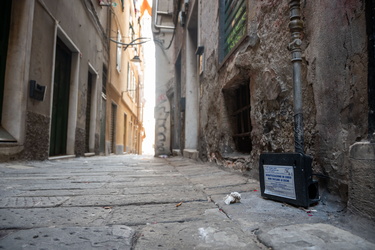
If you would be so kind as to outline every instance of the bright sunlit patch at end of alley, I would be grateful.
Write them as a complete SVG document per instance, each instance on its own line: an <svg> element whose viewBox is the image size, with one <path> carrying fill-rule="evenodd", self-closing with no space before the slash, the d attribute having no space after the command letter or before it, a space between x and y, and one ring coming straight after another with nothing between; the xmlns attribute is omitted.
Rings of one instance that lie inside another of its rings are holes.
<svg viewBox="0 0 375 250"><path fill-rule="evenodd" d="M148 43L143 44L144 56L144 94L145 102L143 123L145 130L146 137L145 138L142 145L142 154L149 155L153 155L154 151L155 131L154 133L155 126L154 115L155 93L155 53L152 30L151 29L151 14L146 11L142 17L142 37L146 37L151 39ZM152 8L152 0L143 0L148 2ZM143 1L140 1L140 4L143 4Z"/></svg>

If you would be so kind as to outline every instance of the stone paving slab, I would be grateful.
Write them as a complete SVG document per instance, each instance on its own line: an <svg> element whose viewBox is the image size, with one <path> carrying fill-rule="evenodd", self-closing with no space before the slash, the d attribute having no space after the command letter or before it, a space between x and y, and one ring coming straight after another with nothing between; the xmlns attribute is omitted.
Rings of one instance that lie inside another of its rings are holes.
<svg viewBox="0 0 375 250"><path fill-rule="evenodd" d="M43 183L51 181L59 181L63 180L64 181L69 177L68 175L64 177L65 176L55 176L41 175L35 176L37 175L27 176L27 174L22 174L24 175L10 176L8 175L4 176L3 174L2 178L5 182L9 182L22 181L30 182L30 181L34 183L35 182Z"/></svg>
<svg viewBox="0 0 375 250"><path fill-rule="evenodd" d="M96 177L98 179L96 180L104 179L102 180L107 182L108 178L117 179L130 179L135 178L133 179L146 178L163 178L168 177L172 178L177 177L181 177L181 174L177 172L151 172L143 170L131 171L127 170L127 171L117 171L106 172L84 173L70 173L69 179L72 180L78 180L85 179L89 178L95 180Z"/></svg>
<svg viewBox="0 0 375 250"><path fill-rule="evenodd" d="M110 196L106 195L88 195L71 197L63 206L88 206L92 205L97 206L114 206L135 205L139 205L157 203L178 203L182 201L204 201L208 198L201 193L186 192L182 192L168 191L170 192L147 194L140 194L114 195Z"/></svg>
<svg viewBox="0 0 375 250"><path fill-rule="evenodd" d="M192 192L198 192L190 185L181 185L170 187L172 186L155 186L151 188L148 186L142 186L144 187L136 186L117 188L109 188L113 185L110 183L106 183L102 188L96 189L56 189L49 189L35 190L31 187L28 187L34 190L24 190L20 191L16 190L2 191L0 190L1 197L14 197L18 196L31 197L46 197L67 196L72 197L76 196L91 195L106 195L111 196L133 194L143 195L144 194L156 194L169 192L169 191L185 193ZM123 185L123 183L119 182L118 185Z"/></svg>
<svg viewBox="0 0 375 250"><path fill-rule="evenodd" d="M199 166L185 166L183 167L175 167L176 170L180 173L186 176L191 177L195 177L211 175L212 176L214 175L219 176L227 173L217 168L210 168Z"/></svg>
<svg viewBox="0 0 375 250"><path fill-rule="evenodd" d="M237 227L234 223L227 219L218 220L195 221L192 221L180 223L156 224L148 225L141 230L140 235L135 248L136 250L157 249L169 250L176 249L221 249L225 250L230 249L249 249L254 250L259 249L263 249L254 235L247 235Z"/></svg>
<svg viewBox="0 0 375 250"><path fill-rule="evenodd" d="M178 177L174 177L172 178L158 178L153 180L151 179L142 179L131 181L113 181L109 183L106 183L106 188L115 189L122 189L134 187L145 187L166 186L173 186L184 185L188 184L187 180L185 178L181 177L177 178Z"/></svg>
<svg viewBox="0 0 375 250"><path fill-rule="evenodd" d="M85 174L101 174L99 173L107 174L109 173L129 175L137 173L142 174L166 173L173 173L177 172L170 166L155 166L151 164L149 165L139 165L131 166L127 164L121 164L117 166L108 166L105 163L101 164L94 164L90 163L90 168L84 168L80 166L75 166L74 168L70 168L61 173L66 173L67 170L68 173L80 175ZM103 165L106 165L104 169ZM157 170L154 168L158 168Z"/></svg>
<svg viewBox="0 0 375 250"><path fill-rule="evenodd" d="M232 218L237 220L243 226L243 230L253 230L259 228L271 228L282 225L288 225L294 222L305 223L317 223L329 220L327 213L323 211L323 205L312 208L315 212L307 213L306 210L292 206L279 202L272 201L261 197L260 191L254 191L250 192L245 192L241 193L241 202L227 205L224 202L226 196L220 195L212 195L211 197L220 208L224 211Z"/></svg>
<svg viewBox="0 0 375 250"><path fill-rule="evenodd" d="M94 227L78 227L56 228L39 228L24 230L9 234L5 237L0 239L0 249L14 250L35 249L50 249L73 250L96 249L126 250L131 249L133 237L135 232L132 228L122 225L112 225L114 226Z"/></svg>
<svg viewBox="0 0 375 250"><path fill-rule="evenodd" d="M56 207L54 208L11 209L0 209L0 229L18 228L20 229L25 228L57 226L101 226L110 213L110 209L106 209L102 207Z"/></svg>
<svg viewBox="0 0 375 250"><path fill-rule="evenodd" d="M31 197L51 197L66 196L70 197L74 196L91 195L116 195L120 194L124 191L123 190L113 189L108 189L104 187L102 188L94 189L57 189L53 189L31 190L22 190L22 191L15 194L11 194L2 196L3 197L8 196L18 197L16 196Z"/></svg>
<svg viewBox="0 0 375 250"><path fill-rule="evenodd" d="M151 188L146 186L147 187L128 187L123 189L119 189L120 194L140 194L138 195L145 194L155 194L171 192L184 193L194 193L198 191L190 184L188 183L180 183L179 185L171 187L169 186L155 186Z"/></svg>
<svg viewBox="0 0 375 250"><path fill-rule="evenodd" d="M0 208L24 208L29 207L27 208L40 207L54 207L58 206L62 204L70 198L68 197L61 197L57 196L51 197L29 197L25 196L23 197L1 197L0 200Z"/></svg>
<svg viewBox="0 0 375 250"><path fill-rule="evenodd" d="M240 176L234 175L223 175L218 177L212 176L207 176L193 177L188 179L194 184L199 184L205 188L214 187L221 187L235 185L240 185L245 184L248 182L247 178L244 178Z"/></svg>
<svg viewBox="0 0 375 250"><path fill-rule="evenodd" d="M330 224L338 228L344 228L352 233L363 237L364 241L358 241L358 245L367 247L367 241L373 242L373 229L369 230L369 222L363 222L363 228L342 226L343 222L357 225L359 221L353 221L344 214L342 206L336 209L331 203L322 202L313 208L316 212L311 212L282 203L264 199L260 196L259 183L246 177L218 167L180 158L161 159L149 157L127 155L121 156L78 158L60 161L33 162L8 165L0 164L0 173L4 178L0 179L0 204L4 204L0 208L0 244L6 240L17 242L24 238L32 240L21 244L33 249L29 243L37 245L36 249L91 249L98 245L98 249L106 249L103 241L113 243L113 239L104 240L106 236L111 237L107 230L116 225L130 226L138 232L124 235L125 245L108 245L114 249L129 249L133 236L138 239L131 249L268 249L272 244L290 246L294 244L304 246L317 244L316 242L304 241L294 242L281 233L290 231L294 234L304 231L308 235L311 229L303 225L316 224ZM241 202L229 205L224 204L225 195L235 191L242 195ZM87 229L93 238L83 234L77 237L72 234L74 230L80 232ZM256 238L258 234L270 239L266 246ZM325 240L334 242L336 235L332 233ZM56 239L46 232L55 230ZM59 232L64 228L69 228L69 233ZM66 246L66 241L71 241L72 245ZM293 228L288 227L294 224L300 225ZM102 230L100 233L89 230ZM363 235L365 229L370 233ZM181 206L175 206L182 200ZM11 208L17 205L21 208ZM317 233L317 240L321 234Z"/></svg>
<svg viewBox="0 0 375 250"><path fill-rule="evenodd" d="M16 189L14 189L14 187L4 185L0 185L0 197L5 197L16 196L22 194L22 192Z"/></svg>
<svg viewBox="0 0 375 250"><path fill-rule="evenodd" d="M177 176L176 174L172 176L165 176L161 175L155 176L142 176L138 177L116 176L112 177L111 182L122 182L126 183L130 182L134 182L141 183L139 182L145 183L156 182L157 184L160 183L168 183L175 184L176 182L183 183L181 182L186 182L186 178L179 174Z"/></svg>
<svg viewBox="0 0 375 250"><path fill-rule="evenodd" d="M231 193L232 192L237 192L242 193L251 191L256 190L260 190L259 183L257 182L249 182L245 184L235 184L223 186L217 186L205 187L205 185L197 184L195 184L195 187L200 188L208 195L212 196L213 195L226 195Z"/></svg>
<svg viewBox="0 0 375 250"><path fill-rule="evenodd" d="M35 190L53 190L70 189L74 190L75 189L97 189L102 188L105 183L95 182L71 182L67 181L63 182L50 181L52 182L44 183L43 183L21 182L25 184L21 186L23 187L18 187L18 189L22 191Z"/></svg>
<svg viewBox="0 0 375 250"><path fill-rule="evenodd" d="M7 169L10 170L18 170L16 171L23 170L33 170L34 168L33 166L29 166L25 164L5 164L1 166L0 171L6 171Z"/></svg>
<svg viewBox="0 0 375 250"><path fill-rule="evenodd" d="M133 206L114 207L110 217L106 222L109 224L122 224L130 226L137 225L155 224L162 223L167 223L198 220L202 219L207 209L219 209L211 202L183 202L180 206L176 207L177 204L173 203L167 204L154 204L139 206ZM135 214L134 211L138 211Z"/></svg>
<svg viewBox="0 0 375 250"><path fill-rule="evenodd" d="M347 231L343 230L331 225L320 223L315 224L298 224L280 227L275 228L265 232L261 232L258 236L259 238L265 245L270 247L275 250L290 250L311 249L332 250L330 249L351 250L355 249L370 250L375 249L375 244L369 242Z"/></svg>

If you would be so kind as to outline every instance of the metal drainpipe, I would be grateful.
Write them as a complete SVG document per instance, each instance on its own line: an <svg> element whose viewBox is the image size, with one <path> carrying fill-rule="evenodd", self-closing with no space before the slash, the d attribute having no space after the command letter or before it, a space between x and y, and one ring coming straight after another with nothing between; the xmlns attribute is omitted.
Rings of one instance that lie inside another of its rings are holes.
<svg viewBox="0 0 375 250"><path fill-rule="evenodd" d="M301 72L302 68L302 57L301 59L302 51L301 47L302 43L303 22L301 18L300 0L291 0L289 3L290 14L290 18L289 27L291 34L291 42L288 47L292 54L293 74L294 103L294 126L295 148L295 152L300 153L304 153L304 132L303 125L302 90Z"/></svg>

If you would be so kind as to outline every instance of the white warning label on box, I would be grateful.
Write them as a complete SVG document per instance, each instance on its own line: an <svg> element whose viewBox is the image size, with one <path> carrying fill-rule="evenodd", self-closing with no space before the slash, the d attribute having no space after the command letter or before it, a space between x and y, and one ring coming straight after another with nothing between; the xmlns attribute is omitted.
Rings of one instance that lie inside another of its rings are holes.
<svg viewBox="0 0 375 250"><path fill-rule="evenodd" d="M293 166L268 165L263 165L264 171L264 175L265 189L264 193L267 194L296 200L294 177L294 173Z"/></svg>

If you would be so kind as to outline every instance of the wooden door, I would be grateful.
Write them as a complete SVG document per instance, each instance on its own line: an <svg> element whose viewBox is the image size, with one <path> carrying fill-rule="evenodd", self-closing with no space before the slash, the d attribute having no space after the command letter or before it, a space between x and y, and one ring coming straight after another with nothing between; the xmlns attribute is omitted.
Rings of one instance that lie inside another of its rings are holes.
<svg viewBox="0 0 375 250"><path fill-rule="evenodd" d="M92 84L93 76L89 71L88 73L88 78L87 87L86 98L87 96L86 103L86 112L85 131L85 150L86 152L90 152L89 148L90 134L90 129L91 113L91 109L92 91Z"/></svg>
<svg viewBox="0 0 375 250"><path fill-rule="evenodd" d="M59 38L58 38L56 47L55 72L54 81L52 114L51 123L50 148L50 156L62 155L66 154L67 136L68 115L69 107L69 94L70 84L71 62L71 52L63 43Z"/></svg>
<svg viewBox="0 0 375 250"><path fill-rule="evenodd" d="M7 0L4 2L2 2L2 6L0 9L0 117L1 119L2 111L3 97L5 72L6 68L6 61L7 57L8 43L10 26L11 10L12 2L11 0Z"/></svg>

